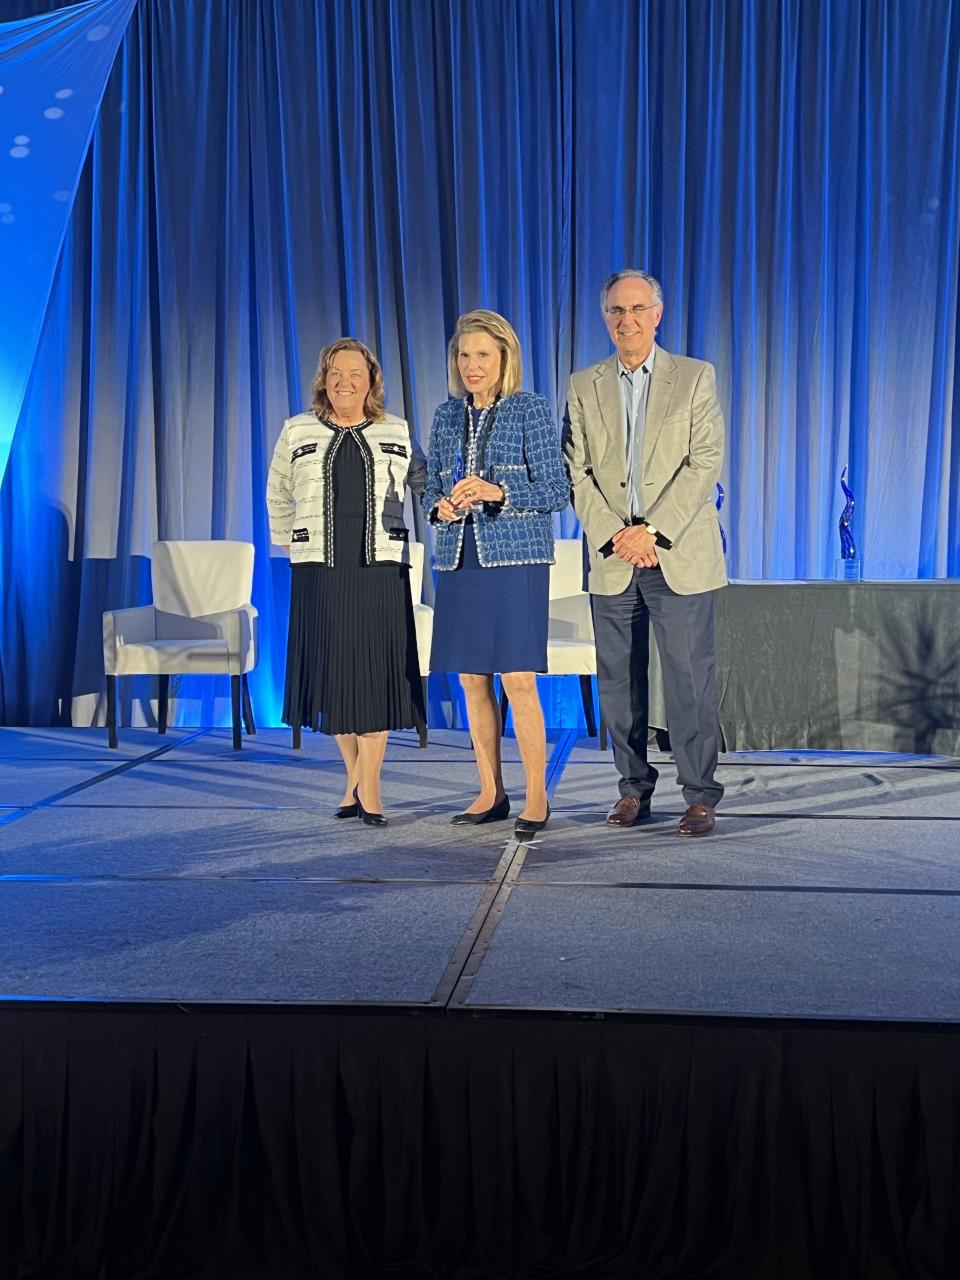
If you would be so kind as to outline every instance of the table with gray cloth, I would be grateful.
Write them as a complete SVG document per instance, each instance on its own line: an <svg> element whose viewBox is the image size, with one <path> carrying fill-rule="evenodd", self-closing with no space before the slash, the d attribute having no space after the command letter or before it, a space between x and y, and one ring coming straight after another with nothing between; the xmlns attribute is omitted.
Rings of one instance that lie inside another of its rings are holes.
<svg viewBox="0 0 960 1280"><path fill-rule="evenodd" d="M822 581L736 582L716 593L719 718L727 751L791 749L881 751L960 756L960 579L844 582ZM651 642L650 727L663 729L666 723L658 656Z"/></svg>

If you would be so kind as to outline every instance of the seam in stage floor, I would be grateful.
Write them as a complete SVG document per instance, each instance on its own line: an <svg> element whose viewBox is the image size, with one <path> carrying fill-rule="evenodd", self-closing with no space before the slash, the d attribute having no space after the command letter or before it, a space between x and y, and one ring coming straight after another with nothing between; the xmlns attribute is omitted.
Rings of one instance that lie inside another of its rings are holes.
<svg viewBox="0 0 960 1280"><path fill-rule="evenodd" d="M539 878L523 880L519 886L523 889L606 889L648 891L653 890L748 893L774 893L836 895L865 895L931 897L960 897L960 889L950 889L895 887L765 884L733 884L708 882L692 883L657 881L587 881L553 880Z"/></svg>
<svg viewBox="0 0 960 1280"><path fill-rule="evenodd" d="M536 841L521 842L515 839L509 841L498 871L502 872L485 892L471 922L455 950L447 969L434 993L434 999L446 1008L465 1005L476 974L488 949L513 889L516 885L528 850ZM570 730L558 739L547 765L546 787L548 800L553 797L577 740L576 731Z"/></svg>
<svg viewBox="0 0 960 1280"><path fill-rule="evenodd" d="M952 772L960 772L960 759L946 761L942 763L921 763L919 756L905 760L863 759L845 762L837 761L835 753L824 753L829 759L808 759L789 757L783 761L731 760L721 756L718 766L718 773L730 769L750 769L783 768L785 764L806 768L853 769L863 770L871 766L885 770L918 770ZM569 761L566 768L591 767L601 762L613 763L608 753L598 753L596 759L586 760L581 759ZM655 765L673 760L672 754L649 752L649 762Z"/></svg>
<svg viewBox="0 0 960 1280"><path fill-rule="evenodd" d="M351 876L338 877L261 875L228 875L114 874L94 873L88 874L40 874L10 873L0 875L0 883L89 884L167 884L186 885L204 883L250 883L265 884L363 886L401 886L406 885L448 887L455 885L464 886L483 886L491 884L491 880L474 876L461 878L373 877Z"/></svg>
<svg viewBox="0 0 960 1280"><path fill-rule="evenodd" d="M890 822L896 823L939 822L960 822L960 815L939 815L935 817L911 814L870 814L868 820L863 813L844 813L840 812L822 813L756 810L739 810L731 811L721 806L718 810L718 834L722 834L725 822L741 819L761 819L765 821L795 820L810 821L841 821L862 822L867 820L871 823ZM582 803L566 805L565 813L596 813L596 807ZM666 817L680 816L685 810L678 805L676 808L658 808L655 813ZM634 825L637 832L651 829L649 825L642 822ZM604 824L598 820L598 825Z"/></svg>

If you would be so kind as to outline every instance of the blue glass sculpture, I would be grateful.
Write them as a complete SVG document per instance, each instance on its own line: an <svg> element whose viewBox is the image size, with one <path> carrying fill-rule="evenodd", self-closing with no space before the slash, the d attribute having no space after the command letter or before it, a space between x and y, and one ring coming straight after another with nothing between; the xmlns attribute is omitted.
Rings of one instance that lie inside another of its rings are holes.
<svg viewBox="0 0 960 1280"><path fill-rule="evenodd" d="M466 469L463 448L458 449L453 469L451 491L459 481L465 478L465 473ZM462 519L468 514L468 508L464 507L454 507L458 519Z"/></svg>
<svg viewBox="0 0 960 1280"><path fill-rule="evenodd" d="M723 505L725 497L725 493L722 485L718 482L716 486L717 491L716 506L718 517ZM727 549L727 541L723 525L718 520L723 554L726 555Z"/></svg>
<svg viewBox="0 0 960 1280"><path fill-rule="evenodd" d="M846 503L839 518L839 529L841 545L841 559L853 561L857 559L857 551L850 527L855 506L855 497L846 482L847 469L845 465L840 478L840 485L846 499Z"/></svg>
<svg viewBox="0 0 960 1280"><path fill-rule="evenodd" d="M847 470L846 465L841 473L840 482L846 501L839 519L839 528L841 547L841 557L835 561L835 576L838 580L857 581L861 578L861 564L851 530L851 525L855 504L854 495L846 482Z"/></svg>

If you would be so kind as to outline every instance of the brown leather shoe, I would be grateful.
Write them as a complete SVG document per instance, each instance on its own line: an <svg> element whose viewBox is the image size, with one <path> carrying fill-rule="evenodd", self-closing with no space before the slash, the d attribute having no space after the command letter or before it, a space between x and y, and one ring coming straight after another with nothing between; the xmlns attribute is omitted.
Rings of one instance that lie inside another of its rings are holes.
<svg viewBox="0 0 960 1280"><path fill-rule="evenodd" d="M701 836L710 834L715 829L716 821L715 809L709 806L701 804L691 804L680 819L677 828L677 834L684 836Z"/></svg>
<svg viewBox="0 0 960 1280"><path fill-rule="evenodd" d="M639 820L648 817L650 813L650 802L643 803L637 797L630 795L620 797L606 818L606 824L617 827L630 827Z"/></svg>

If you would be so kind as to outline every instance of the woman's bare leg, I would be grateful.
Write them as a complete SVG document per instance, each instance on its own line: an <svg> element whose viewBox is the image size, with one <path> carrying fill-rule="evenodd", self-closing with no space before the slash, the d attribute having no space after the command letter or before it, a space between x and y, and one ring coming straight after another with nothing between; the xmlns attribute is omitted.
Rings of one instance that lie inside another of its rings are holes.
<svg viewBox="0 0 960 1280"><path fill-rule="evenodd" d="M504 795L500 754L501 726L500 711L494 696L492 675L463 673L459 678L465 694L469 724L480 781L480 794L465 811L478 814L492 808Z"/></svg>
<svg viewBox="0 0 960 1280"><path fill-rule="evenodd" d="M381 769L387 743L387 730L356 735L358 750L358 772L359 796L364 809L373 813L382 813L381 782Z"/></svg>
<svg viewBox="0 0 960 1280"><path fill-rule="evenodd" d="M545 725L534 673L530 672L503 673L501 678L513 712L514 728L525 772L526 788L526 805L520 817L540 822L547 816L547 798L545 782L546 750Z"/></svg>
<svg viewBox="0 0 960 1280"><path fill-rule="evenodd" d="M341 805L346 806L354 803L353 792L359 781L359 776L357 770L358 755L357 734L341 734L334 736L344 762L347 775L344 794Z"/></svg>

